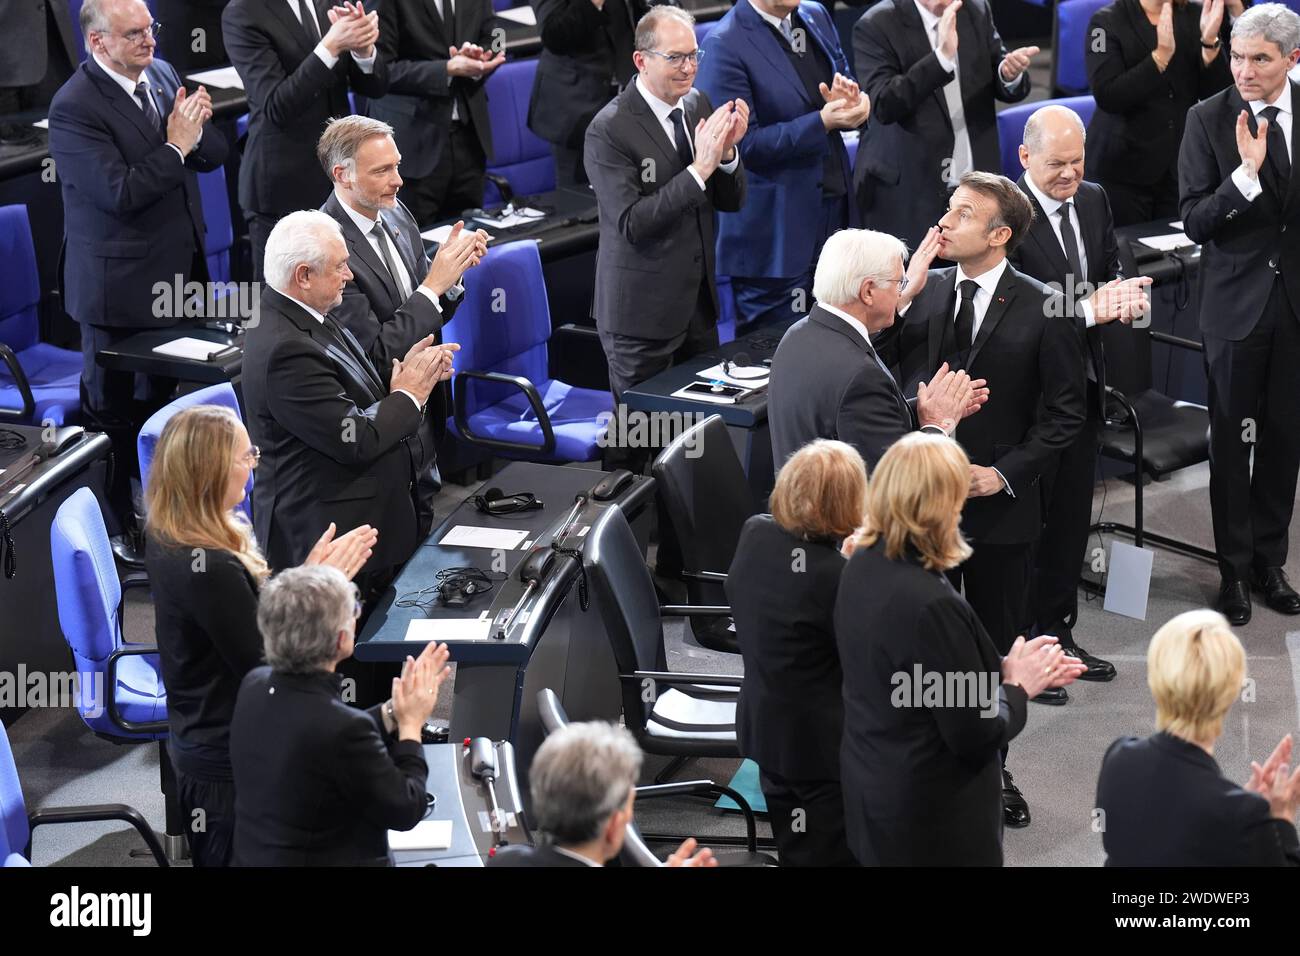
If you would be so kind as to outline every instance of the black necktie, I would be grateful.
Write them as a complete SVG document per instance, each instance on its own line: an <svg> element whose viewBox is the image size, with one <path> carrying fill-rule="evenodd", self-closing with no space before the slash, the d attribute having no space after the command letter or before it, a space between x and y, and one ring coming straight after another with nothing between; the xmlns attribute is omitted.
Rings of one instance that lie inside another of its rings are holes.
<svg viewBox="0 0 1300 956"><path fill-rule="evenodd" d="M1085 279L1071 213L1073 202L1067 201L1060 206L1058 210L1061 222L1061 239L1070 272L1073 276L1075 288Z"/></svg>
<svg viewBox="0 0 1300 956"><path fill-rule="evenodd" d="M1291 165L1284 135L1278 121L1279 111L1277 107L1271 106L1263 109L1259 115L1268 121L1266 161L1278 179L1281 193L1285 194L1291 172Z"/></svg>
<svg viewBox="0 0 1300 956"><path fill-rule="evenodd" d="M153 128L161 134L162 128L159 114L148 91L148 83L142 79L137 83L135 94L142 107L143 111Z"/></svg>
<svg viewBox="0 0 1300 956"><path fill-rule="evenodd" d="M975 281L967 279L962 281L959 286L961 300L957 310L955 324L957 349L960 356L960 361L964 365L967 360L966 356L972 346L974 327L974 317L975 313L973 299L979 287Z"/></svg>
<svg viewBox="0 0 1300 956"><path fill-rule="evenodd" d="M674 128L674 140L677 154L684 168L691 165L693 161L693 155L685 124L683 110L679 106L670 111L669 116Z"/></svg>
<svg viewBox="0 0 1300 956"><path fill-rule="evenodd" d="M312 11L309 6L307 0L297 0L300 17L307 38L313 47L321 41L321 35Z"/></svg>
<svg viewBox="0 0 1300 956"><path fill-rule="evenodd" d="M331 334L338 346L356 363L369 379L377 394L382 397L385 392L382 380L369 357L354 337L339 323L327 313L322 324L324 329Z"/></svg>
<svg viewBox="0 0 1300 956"><path fill-rule="evenodd" d="M375 222L370 232L377 239L380 253L385 266L392 278L394 286L401 296L405 296L406 292L401 281L398 269L390 253L383 226L382 217Z"/></svg>

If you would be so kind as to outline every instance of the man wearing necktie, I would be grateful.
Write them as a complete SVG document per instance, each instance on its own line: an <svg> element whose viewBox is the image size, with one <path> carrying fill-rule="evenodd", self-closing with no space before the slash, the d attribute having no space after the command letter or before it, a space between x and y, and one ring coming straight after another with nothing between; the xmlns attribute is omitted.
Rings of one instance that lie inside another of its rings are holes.
<svg viewBox="0 0 1300 956"><path fill-rule="evenodd" d="M854 183L862 222L898 236L915 248L929 227L942 215L954 185L970 170L995 171L1001 169L994 101L1019 102L1031 92L1027 66L1038 48L1030 46L1007 52L998 33L987 0L883 0L870 8L853 28L855 66L862 88L874 103L873 123L863 134L854 169Z"/></svg>
<svg viewBox="0 0 1300 956"><path fill-rule="evenodd" d="M96 354L142 329L170 327L179 318L162 306L156 289L208 278L203 251L205 231L197 173L215 170L226 160L228 145L220 130L209 127L213 103L203 87L188 95L173 67L155 57L157 25L143 0L86 0L79 15L90 55L55 96L50 107L50 147L64 206L63 305L82 330L82 406L90 424L112 437L119 465L110 494L110 531L129 522L133 509L130 488L138 429L147 417L170 397L175 381L105 370L97 364Z"/></svg>
<svg viewBox="0 0 1300 956"><path fill-rule="evenodd" d="M768 408L775 471L804 445L819 438L845 441L860 453L870 472L890 445L903 435L917 429L951 436L962 418L977 411L989 396L985 383L942 365L928 384L919 386L917 398L909 401L871 343L871 338L894 324L897 307L911 301L911 278L903 271L907 252L901 240L876 231L850 229L838 232L825 242L814 279L815 307L785 333L773 359ZM929 263L919 258L915 266L923 273Z"/></svg>
<svg viewBox="0 0 1300 956"><path fill-rule="evenodd" d="M944 363L987 381L991 398L978 414L959 421L954 436L972 461L970 494L962 514L962 531L973 547L973 555L948 574L953 586L961 590L1000 654L1008 654L1016 638L1029 630L1028 594L1033 552L1042 525L1040 479L1071 444L1085 422L1085 376L1081 342L1072 323L1061 319L1066 307L1059 293L1010 266L1006 256L1025 239L1034 213L1028 197L1006 177L976 171L962 177L945 214L918 247L909 274L920 288L892 328L876 343L887 363L897 368L904 392L910 395ZM1017 828L1029 824L1028 804L1004 770L1004 823ZM955 267L922 272L936 256L957 263Z"/></svg>
<svg viewBox="0 0 1300 956"><path fill-rule="evenodd" d="M1233 25L1230 64L1234 85L1191 108L1179 158L1180 209L1188 236L1201 244L1200 321L1209 386L1210 436L1210 504L1222 585L1216 607L1236 626L1251 619L1251 588L1261 591L1269 608L1283 614L1300 614L1300 597L1289 583L1285 571L1300 455L1300 391L1295 384L1300 358L1300 183L1293 170L1300 85L1287 76L1300 58L1300 16L1280 4L1268 3L1249 8Z"/></svg>
<svg viewBox="0 0 1300 956"><path fill-rule="evenodd" d="M369 103L368 115L391 125L406 167L402 198L422 228L441 219L458 217L465 209L482 206L487 158L492 157L493 147L484 82L505 59L504 49L494 45L494 13L491 0L385 0L380 8L379 53L389 65L389 93Z"/></svg>
<svg viewBox="0 0 1300 956"><path fill-rule="evenodd" d="M266 237L280 217L294 210L319 207L330 191L329 180L315 171L315 146L323 125L331 118L350 114L349 91L371 98L382 95L388 87L387 68L375 45L379 35L378 13L367 13L361 3L327 0L232 0L221 18L226 49L243 82L249 103L248 136L240 165L239 201L248 222L255 278L260 278Z"/></svg>
<svg viewBox="0 0 1300 956"><path fill-rule="evenodd" d="M433 334L438 342L442 326L451 318L464 295L460 277L486 253L486 233L456 229L430 261L413 216L396 196L403 182L398 170L401 157L393 141L391 126L366 116L347 116L331 122L320 139L318 154L321 166L334 183L334 191L321 209L339 223L349 252L351 278L343 289L343 302L334 312L378 367L386 367L422 337ZM433 501L441 485L435 451L445 432L450 405L445 384L433 391L419 435L417 489L421 540L433 524Z"/></svg>
<svg viewBox="0 0 1300 956"><path fill-rule="evenodd" d="M599 205L600 234L592 312L608 362L611 387L616 403L628 389L683 359L717 346L718 306L714 265L714 212L740 209L745 199L745 175L737 148L747 129L748 111L744 103L723 103L715 109L701 90L693 88L699 58L691 15L676 7L655 6L637 24L636 78L592 120L585 139L585 165Z"/></svg>
<svg viewBox="0 0 1300 956"><path fill-rule="evenodd" d="M1116 675L1112 664L1089 654L1076 643L1072 629L1078 617L1078 580L1088 546L1099 431L1104 418L1106 370L1102 328L1117 318L1126 323L1150 307L1145 292L1150 278L1140 277L1120 282L1119 252L1106 193L1099 185L1082 180L1085 163L1085 127L1079 115L1064 106L1046 106L1035 112L1025 125L1019 159L1026 170L1017 184L1032 204L1036 215L1025 240L1010 253L1010 262L1020 271L1064 293L1068 307L1061 320L1073 324L1082 342L1087 384L1086 421L1074 441L1044 473L1040 482L1044 507L1044 529L1036 550L1030 605L1034 634L1055 635L1066 652L1088 665L1083 680L1108 681ZM1065 688L1045 695L1067 701Z"/></svg>

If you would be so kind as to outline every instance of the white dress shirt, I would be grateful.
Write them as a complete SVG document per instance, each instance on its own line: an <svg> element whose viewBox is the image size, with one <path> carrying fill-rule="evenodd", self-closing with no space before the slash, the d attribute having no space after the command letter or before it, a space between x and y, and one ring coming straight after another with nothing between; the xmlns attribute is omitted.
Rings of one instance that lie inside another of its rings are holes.
<svg viewBox="0 0 1300 956"><path fill-rule="evenodd" d="M570 858L581 862L589 867L602 867L603 865L592 860L580 854L552 844L552 849L557 853Z"/></svg>
<svg viewBox="0 0 1300 956"><path fill-rule="evenodd" d="M388 255L396 267L398 274L394 277L405 301L418 292L431 301L440 314L442 310L437 296L426 285L414 283L392 238L387 227L382 230L383 241L387 247ZM364 236L379 257L381 262L385 262L385 256L379 245L380 241L372 232L376 220L368 217L351 206L342 196L337 196L339 203ZM382 212L378 215L382 221Z"/></svg>
<svg viewBox="0 0 1300 956"><path fill-rule="evenodd" d="M1026 172L1025 179L1033 195L1041 207L1048 222L1051 226L1064 255L1065 247L1062 237L1063 222L1060 213L1063 202L1055 199L1040 190L1030 174ZM1088 273L1088 260L1079 220L1077 202L1071 201L1071 210L1070 221L1078 252L1082 274L1075 277L1076 283L1084 282ZM1095 312L1091 302L1086 299L1079 303L1087 329L1096 326Z"/></svg>
<svg viewBox="0 0 1300 956"><path fill-rule="evenodd" d="M329 69L333 69L339 58L331 53L324 45L323 40L316 45L313 52ZM352 50L351 54L361 71L368 74L373 72L377 51L367 58L359 57L356 52ZM322 25L313 0L306 0L306 6L310 9L311 15L319 33L323 38L331 25L327 23ZM298 0L284 0L288 5L295 19L302 23Z"/></svg>
<svg viewBox="0 0 1300 956"><path fill-rule="evenodd" d="M95 61L114 82L122 88L136 105L143 112L143 108L136 96L137 82L117 72L107 63L96 54L92 54ZM166 118L171 110L164 110L154 92L146 69L141 75L140 80L144 81L147 94L158 113L164 137L166 137ZM185 156L177 145L168 142L164 145L170 147L185 163ZM203 136L201 131L196 142L196 146Z"/></svg>
<svg viewBox="0 0 1300 956"><path fill-rule="evenodd" d="M1275 102L1271 104L1263 100L1251 100L1248 105L1257 120L1261 111L1270 106L1278 107L1277 125L1281 128L1289 157L1294 155L1292 133L1294 114L1292 110L1292 98L1290 82L1283 84L1281 93ZM1256 176L1253 180L1247 175L1244 162L1231 174L1231 179L1248 202L1253 202L1263 191L1259 179L1260 171L1256 169Z"/></svg>
<svg viewBox="0 0 1300 956"><path fill-rule="evenodd" d="M972 345L977 338L988 309L992 301L993 294L1008 265L1004 258L1000 263L977 277L967 276L961 264L957 266L955 277L956 301L949 320L955 324L956 316L961 304L961 282L969 280L975 282L978 287L972 302L974 317L972 332ZM1005 492L1013 497L1015 495L1007 479L995 466L991 466L1003 483Z"/></svg>
<svg viewBox="0 0 1300 956"><path fill-rule="evenodd" d="M966 122L960 81L959 56L950 59L939 50L938 26L941 19L923 6L918 0L914 0L915 6L920 15L930 44L941 66L954 76L943 88L943 95L949 111L954 135L954 149L947 182L956 183L961 176L973 169L973 152Z"/></svg>
<svg viewBox="0 0 1300 956"><path fill-rule="evenodd" d="M641 84L639 75L634 81L636 87L650 108L664 130L671 150L676 155L676 146L674 125L669 115L674 108L683 108L683 124L687 122L684 109L679 102L676 106L668 104L651 93ZM718 171L728 174L734 173L739 163L739 153L737 148L736 153L730 162L723 162L717 167ZM693 166L687 166L688 170L702 190L706 189L704 180ZM693 131L687 126L687 138L693 158L694 155Z"/></svg>

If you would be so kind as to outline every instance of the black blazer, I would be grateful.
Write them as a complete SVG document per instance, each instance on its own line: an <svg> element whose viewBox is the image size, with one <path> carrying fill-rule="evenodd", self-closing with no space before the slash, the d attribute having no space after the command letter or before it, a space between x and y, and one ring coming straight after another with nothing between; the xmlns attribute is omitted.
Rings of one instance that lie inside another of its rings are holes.
<svg viewBox="0 0 1300 956"><path fill-rule="evenodd" d="M523 846L511 847L510 852L496 854L489 859L485 866L499 868L537 868L568 867L585 868L589 865L557 851L552 845L541 846Z"/></svg>
<svg viewBox="0 0 1300 956"><path fill-rule="evenodd" d="M331 190L329 178L316 159L316 144L330 118L349 115L348 88L370 98L384 95L389 82L383 54L377 51L372 74L362 72L349 52L344 52L332 70L312 52L314 47L285 0L233 0L222 15L222 27L230 60L243 80L248 99L250 119L239 179L239 201L244 210L278 217L295 210L318 207ZM333 0L320 0L314 4L323 33L331 27L327 15Z"/></svg>
<svg viewBox="0 0 1300 956"><path fill-rule="evenodd" d="M1098 779L1096 805L1104 814L1103 842L1109 866L1172 867L1219 866L1300 866L1300 844L1294 824L1271 817L1268 801L1225 778L1213 757L1198 746L1163 731L1145 739L1126 737L1117 739L1106 752Z"/></svg>
<svg viewBox="0 0 1300 956"><path fill-rule="evenodd" d="M1202 62L1199 20L1202 4L1194 2L1172 7L1176 50L1166 70L1161 74L1151 55L1156 46L1156 29L1148 19L1138 0L1117 0L1092 15L1086 47L1086 69L1097 108L1090 123L1085 167L1088 178L1142 185L1154 184L1174 169L1188 110L1201 99L1212 95L1232 83L1228 65L1229 17L1224 17L1221 52L1207 68Z"/></svg>
<svg viewBox="0 0 1300 956"><path fill-rule="evenodd" d="M757 762L763 770L791 780L830 781L839 779L839 750L842 722L841 671L833 626L833 609L844 561L834 541L806 541L787 532L768 514L749 517L743 528L725 586L744 663L744 682L737 707L736 726L741 753Z"/></svg>
<svg viewBox="0 0 1300 956"><path fill-rule="evenodd" d="M157 57L141 77L148 82L161 115L162 132L152 126L136 99L115 83L89 56L53 97L49 117L49 148L56 167L64 205L64 259L61 271L66 310L78 323L123 328L154 328L171 326L178 318L155 308L157 282L171 288L178 274L188 280L196 263L201 263L205 228L196 173L214 170L227 160L228 144L220 129L208 123L196 149L182 163L175 149L165 144L166 121L182 80L173 68Z"/></svg>
<svg viewBox="0 0 1300 956"><path fill-rule="evenodd" d="M248 672L263 662L263 643L257 624L258 591L255 582L235 555L223 550L168 546L151 534L146 559L155 612L155 629L167 698L170 752L177 770L203 779L230 779L229 730L240 682Z"/></svg>
<svg viewBox="0 0 1300 956"><path fill-rule="evenodd" d="M493 49L494 12L489 0L454 0L453 24L446 24L439 14L437 0L384 0L380 7L379 53L388 64L390 83L388 94L369 103L368 115L389 123L394 129L394 138L402 154L403 172L412 179L431 175L439 160L451 125L453 96L463 97L460 120L471 123L486 157L491 161L493 148L484 81L448 76L449 47L471 42L489 51Z"/></svg>
<svg viewBox="0 0 1300 956"><path fill-rule="evenodd" d="M1104 189L1097 184L1083 181L1073 201L1083 241L1083 251L1087 261L1087 275L1082 278L1089 283L1088 293L1121 275L1121 267L1110 206ZM1027 236L1009 255L1009 261L1019 271L1053 288L1067 291L1068 262L1054 228L1028 185L1026 171L1017 182L1034 208L1035 217ZM1090 353L1097 373L1098 389L1097 418L1104 419L1105 352L1101 325L1088 329L1081 313L1077 317L1077 330L1084 348Z"/></svg>
<svg viewBox="0 0 1300 956"><path fill-rule="evenodd" d="M249 673L241 685L231 730L231 752L236 790L235 865L274 866L388 865L387 830L409 830L419 823L426 811L427 766L420 742L393 739L384 733L378 706L366 712L342 702L342 677L336 673L286 674L262 665Z"/></svg>
<svg viewBox="0 0 1300 956"><path fill-rule="evenodd" d="M715 272L715 211L738 211L745 200L745 168L737 150L737 168L729 174L716 169L702 189L678 157L676 150L635 84L629 83L616 99L605 106L587 128L583 161L599 205L599 239L592 316L602 330L646 339L667 340L686 330L695 311L702 281L707 283L716 313L718 306ZM688 132L714 111L706 94L696 87L680 100Z"/></svg>
<svg viewBox="0 0 1300 956"><path fill-rule="evenodd" d="M409 396L388 391L391 366L375 367L356 343L346 349L303 308L267 286L261 300L260 320L247 330L243 376L245 416L253 442L263 451L254 490L255 529L270 564L278 569L298 565L331 520L342 533L366 522L379 530L379 539L367 567L377 569L399 565L409 559L417 544L414 479L419 449L410 447L424 417Z"/></svg>
<svg viewBox="0 0 1300 956"><path fill-rule="evenodd" d="M844 722L841 771L849 847L862 865L1002 865L1001 750L1025 725L1027 697L1021 688L1001 685L1000 657L972 609L941 573L926 571L914 557L889 560L881 543L855 552L844 569L835 609L835 629L843 673ZM925 705L926 674L965 675L960 698L955 693L940 706Z"/></svg>
<svg viewBox="0 0 1300 956"><path fill-rule="evenodd" d="M786 460L808 442L820 438L837 439L855 446L870 470L893 442L916 427L913 411L895 380L873 359L866 339L839 317L818 306L785 333L773 359L769 390L768 414L775 469L779 470Z"/></svg>
<svg viewBox="0 0 1300 956"><path fill-rule="evenodd" d="M651 5L642 0L616 0L598 9L590 0L531 0L542 42L527 117L527 126L543 140L571 149L581 149L586 128L595 115L636 72L631 58L635 25ZM620 15L626 23L612 29L611 17Z"/></svg>
<svg viewBox="0 0 1300 956"><path fill-rule="evenodd" d="M1234 133L1237 116L1246 109L1251 136L1257 132L1256 120L1234 85L1191 109L1179 157L1180 210L1188 237L1201 244L1201 266L1198 272L1201 332L1237 342L1252 332L1268 301L1275 271L1281 273L1291 303L1300 303L1300 227L1300 209L1300 175L1296 175L1296 143L1300 136L1300 122L1293 117L1291 176L1284 196L1267 168L1261 172L1262 195L1248 203L1231 180L1231 173L1241 164ZM1300 107L1300 83L1290 81L1293 108Z"/></svg>
<svg viewBox="0 0 1300 956"><path fill-rule="evenodd" d="M953 155L954 135L943 88L953 76L940 65L913 0L885 0L869 8L853 28L854 64L860 85L873 104L869 126L863 131L855 166L854 181L863 223L904 239L912 249L946 210L949 189L942 160ZM998 33L987 0L968 0L958 14L958 64L974 169L998 172L1001 165L994 101L1018 102L1027 96L1032 86L1027 72L1010 85L1001 78L999 66L1007 51Z"/></svg>
<svg viewBox="0 0 1300 956"><path fill-rule="evenodd" d="M954 436L975 465L996 467L1010 484L1015 497L1003 491L990 496L969 499L963 513L962 530L975 541L993 544L1029 543L1037 539L1041 524L1038 479L1060 450L1068 446L1085 422L1085 383L1081 344L1062 302L1049 301L1060 294L1007 265L972 346L965 368L973 377L987 379L991 397L978 413L960 422ZM924 290L915 298L905 317L883 332L877 345L888 364L897 369L906 394L914 396L918 381L929 379L946 358L940 354L946 324L951 325L956 302L955 267L931 271Z"/></svg>

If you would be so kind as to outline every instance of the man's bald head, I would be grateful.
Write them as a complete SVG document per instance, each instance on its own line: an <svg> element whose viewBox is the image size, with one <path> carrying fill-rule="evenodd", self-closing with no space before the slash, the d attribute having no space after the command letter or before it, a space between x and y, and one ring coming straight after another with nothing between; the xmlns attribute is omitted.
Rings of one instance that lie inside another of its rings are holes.
<svg viewBox="0 0 1300 956"><path fill-rule="evenodd" d="M1082 119L1075 111L1060 105L1050 105L1035 111L1026 122L1018 157L1033 183L1043 193L1059 201L1066 201L1074 196L1083 178L1086 131Z"/></svg>
<svg viewBox="0 0 1300 956"><path fill-rule="evenodd" d="M1058 104L1054 104L1037 109L1029 118L1024 128L1022 140L1023 144L1031 153L1043 147L1047 141L1062 139L1072 140L1076 137L1081 144L1086 138L1086 129L1081 117L1074 110Z"/></svg>

